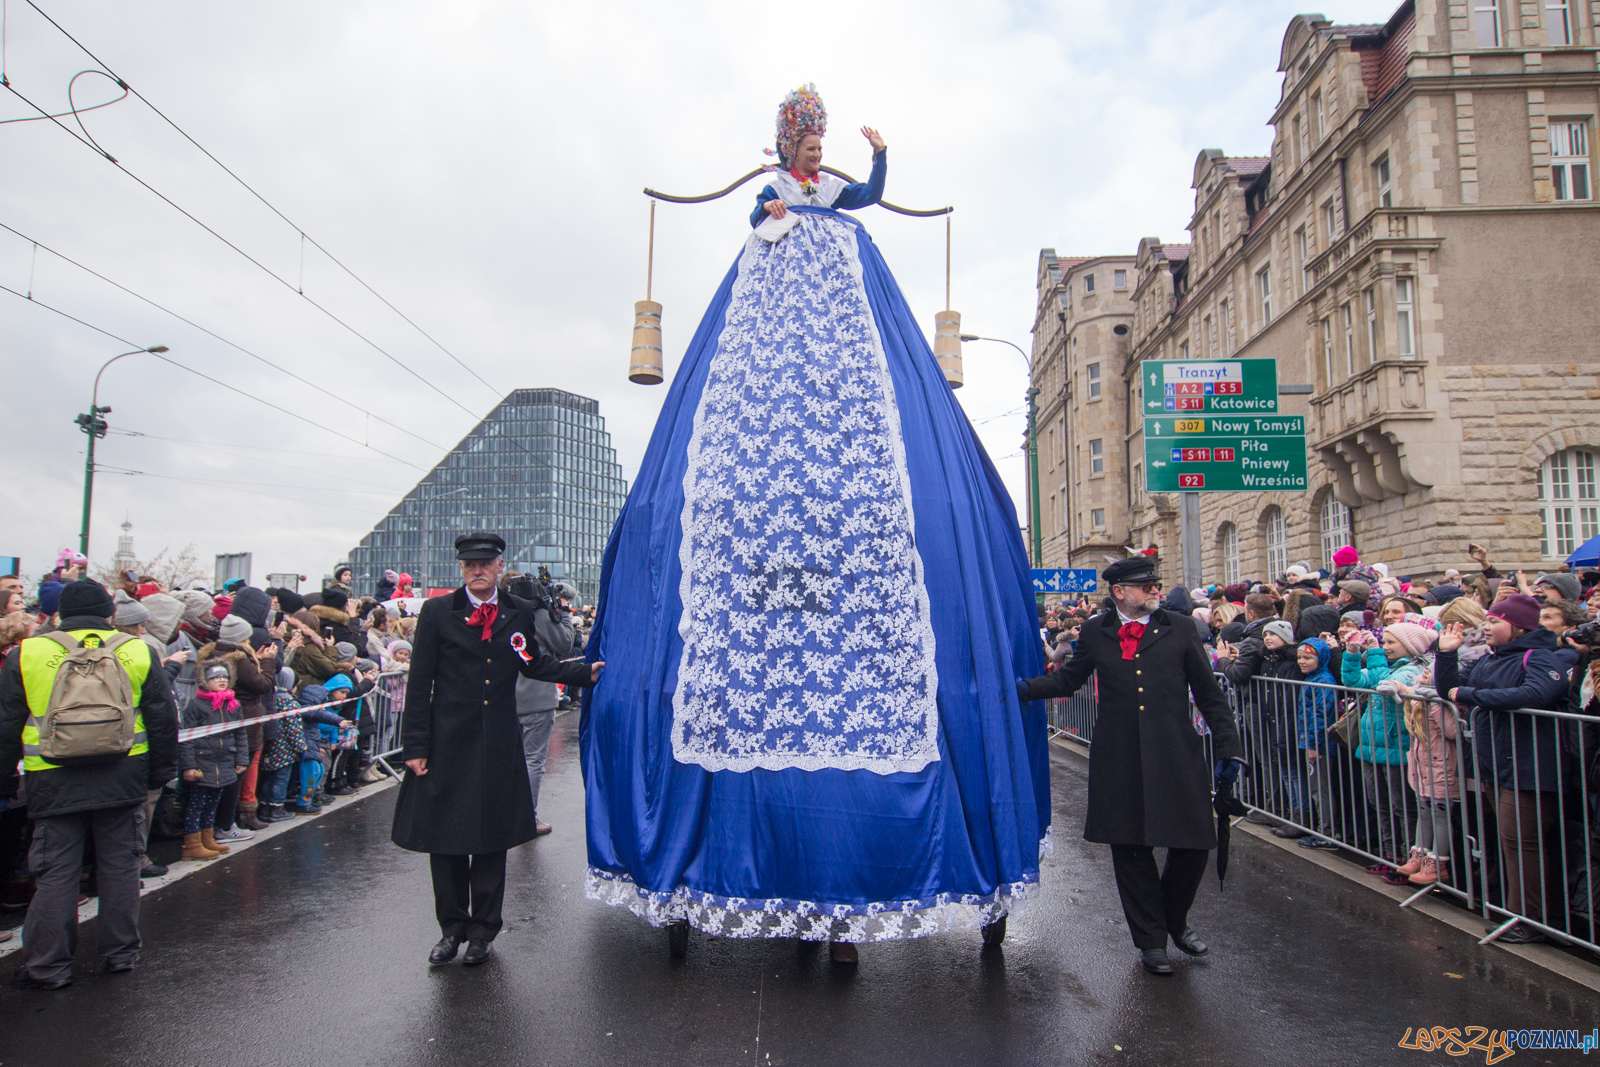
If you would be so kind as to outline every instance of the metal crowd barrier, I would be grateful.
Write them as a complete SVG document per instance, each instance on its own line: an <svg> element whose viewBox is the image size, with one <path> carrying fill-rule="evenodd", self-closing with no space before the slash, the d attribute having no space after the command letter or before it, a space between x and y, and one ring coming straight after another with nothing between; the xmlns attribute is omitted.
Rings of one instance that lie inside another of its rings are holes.
<svg viewBox="0 0 1600 1067"><path fill-rule="evenodd" d="M395 671L378 674L372 689L362 698L367 712L372 719L372 734L363 740L363 745L369 749L369 757L391 776L400 778L400 771L392 762L402 749L401 722L408 673Z"/></svg>
<svg viewBox="0 0 1600 1067"><path fill-rule="evenodd" d="M1438 882L1420 887L1400 904L1407 907L1435 889L1489 921L1484 943L1492 942L1518 922L1552 937L1600 952L1600 847L1600 780L1600 717L1562 711L1461 709L1427 690L1411 694L1259 677L1235 687L1219 676L1238 723L1249 769L1239 776L1238 794L1247 806L1308 837L1320 837L1374 865L1403 866L1424 843L1440 861ZM1300 726L1320 700L1330 723L1352 714L1403 756L1398 764L1358 758L1360 735L1349 745L1328 732ZM1091 747L1097 708L1092 681L1071 698L1048 702L1051 733ZM1431 766L1410 781L1412 731L1416 724ZM1300 748L1318 734L1320 748ZM1208 733L1195 713L1198 732Z"/></svg>

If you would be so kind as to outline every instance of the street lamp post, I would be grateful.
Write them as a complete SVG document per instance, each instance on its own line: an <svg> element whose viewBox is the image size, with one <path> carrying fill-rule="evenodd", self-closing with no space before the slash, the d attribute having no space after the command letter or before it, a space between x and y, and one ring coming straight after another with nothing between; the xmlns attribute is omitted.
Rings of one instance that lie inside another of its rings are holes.
<svg viewBox="0 0 1600 1067"><path fill-rule="evenodd" d="M1036 421L1036 401L1040 391L1032 384L1032 360L1026 351L1014 343L1003 339L967 334L959 336L962 342L987 341L1009 345L1021 355L1028 370L1030 384L1026 394L1028 405L1026 439L1026 453L1029 471L1029 510L1032 564L1035 568L1042 566L1042 536L1039 503L1039 484Z"/></svg>
<svg viewBox="0 0 1600 1067"><path fill-rule="evenodd" d="M109 426L102 416L111 412L111 406L98 406L98 388L101 376L110 364L126 356L143 353L160 354L168 351L167 346L156 346L133 350L114 356L103 364L94 381L91 406L88 413L76 416L75 422L87 436L85 474L79 551L87 557L89 544L91 516L95 442L106 435Z"/></svg>

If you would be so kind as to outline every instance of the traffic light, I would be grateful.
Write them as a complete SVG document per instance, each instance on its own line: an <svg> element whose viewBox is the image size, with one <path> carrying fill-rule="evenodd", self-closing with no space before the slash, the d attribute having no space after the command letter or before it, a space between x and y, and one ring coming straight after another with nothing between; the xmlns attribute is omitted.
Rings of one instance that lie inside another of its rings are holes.
<svg viewBox="0 0 1600 1067"><path fill-rule="evenodd" d="M77 415L74 422L86 433L95 438L104 438L108 431L108 424L102 415L111 411L110 406L92 406L90 413Z"/></svg>

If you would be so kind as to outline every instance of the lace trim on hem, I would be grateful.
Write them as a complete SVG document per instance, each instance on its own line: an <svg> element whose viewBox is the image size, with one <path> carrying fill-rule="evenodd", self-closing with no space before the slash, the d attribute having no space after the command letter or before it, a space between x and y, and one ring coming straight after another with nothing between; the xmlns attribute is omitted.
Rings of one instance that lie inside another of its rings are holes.
<svg viewBox="0 0 1600 1067"><path fill-rule="evenodd" d="M919 900L878 902L861 905L832 905L788 899L728 898L680 887L673 892L652 892L638 887L629 876L590 867L585 877L585 896L610 906L624 907L656 928L683 921L707 934L743 939L786 938L813 941L869 942L911 939L954 930L982 928L1017 910L1038 887L1038 875L998 887L991 895L944 893Z"/></svg>

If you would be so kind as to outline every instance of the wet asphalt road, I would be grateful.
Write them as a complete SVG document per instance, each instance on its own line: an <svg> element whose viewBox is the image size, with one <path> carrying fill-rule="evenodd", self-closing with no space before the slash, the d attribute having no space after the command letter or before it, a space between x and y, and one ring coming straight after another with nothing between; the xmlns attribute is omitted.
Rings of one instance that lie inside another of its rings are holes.
<svg viewBox="0 0 1600 1067"><path fill-rule="evenodd" d="M1058 748L1054 753L1057 841L1038 896L1012 920L1004 946L984 952L977 931L906 943L863 946L859 969L833 966L824 946L708 939L696 932L686 960L669 959L665 933L581 896L585 863L575 714L558 718L541 812L557 832L510 854L505 928L490 964L429 970L424 955L436 938L426 858L398 850L387 839L395 792L390 789L240 854L143 899L144 962L131 976L99 974L91 926L82 933L77 984L55 994L0 988L0 1065L221 1065L780 1064L1387 1064L1484 1062L1397 1048L1409 1026L1591 1029L1600 1024L1600 1005L1590 991L1512 957L1245 835L1237 835L1226 895L1209 876L1191 918L1213 949L1204 961L1175 956L1177 976L1158 980L1141 971L1118 907L1107 849L1080 840L1085 761ZM1519 1051L1511 1063L1572 1062L1576 1054Z"/></svg>

